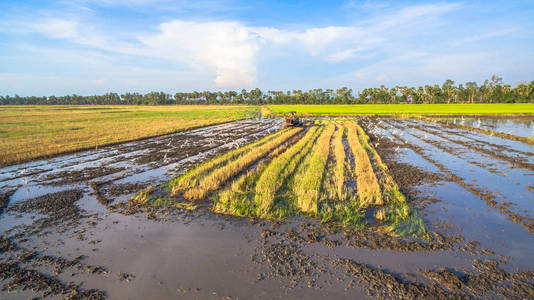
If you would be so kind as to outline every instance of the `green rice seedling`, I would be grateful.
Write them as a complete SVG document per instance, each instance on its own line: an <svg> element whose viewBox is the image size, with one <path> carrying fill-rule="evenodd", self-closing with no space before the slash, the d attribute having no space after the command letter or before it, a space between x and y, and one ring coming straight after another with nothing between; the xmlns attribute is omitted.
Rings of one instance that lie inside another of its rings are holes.
<svg viewBox="0 0 534 300"><path fill-rule="evenodd" d="M213 211L220 213L230 214L238 216L256 216L257 210L256 204L254 201L254 186L259 177L268 165L262 162L254 169L249 171L241 176L235 181L232 184L230 188L220 192L214 198Z"/></svg>
<svg viewBox="0 0 534 300"><path fill-rule="evenodd" d="M267 166L268 162L293 146L292 140L290 140L270 153L267 158L259 163L257 167L250 170L233 182L229 189L219 192L213 199L214 202L213 207L214 212L236 215L237 216L257 216L258 209L254 200L255 191L254 190L257 180ZM294 139L300 139L297 135Z"/></svg>
<svg viewBox="0 0 534 300"><path fill-rule="evenodd" d="M417 215L416 211L403 202L399 202L390 204L378 209L375 215L379 220L384 221L387 225L381 227L381 230L390 234L401 236L408 236L420 238L427 240L430 238L425 225L421 217Z"/></svg>
<svg viewBox="0 0 534 300"><path fill-rule="evenodd" d="M277 156L292 146L292 141L287 141L287 142L270 153L266 159L260 162L256 168L250 169L247 173L242 175L236 180L232 184L229 189L222 191L217 195L214 198L213 210L216 212L230 214L240 216L255 216L256 208L255 204L253 200L254 193L253 189L261 173L265 170L267 161ZM299 137L295 137L297 140Z"/></svg>
<svg viewBox="0 0 534 300"><path fill-rule="evenodd" d="M220 155L215 158L204 163L190 170L184 174L170 181L169 185L174 196L184 191L198 186L200 178L233 160L234 160L258 147L259 147L270 141L277 138L291 130L292 129L285 129L273 134L272 134L257 141L247 145Z"/></svg>
<svg viewBox="0 0 534 300"><path fill-rule="evenodd" d="M301 211L315 215L318 213L318 202L326 165L330 151L330 142L336 128L332 122L328 122L325 129L314 146L312 154L308 158L307 168L301 173L295 175L298 180L297 180L293 190L297 198L297 206Z"/></svg>
<svg viewBox="0 0 534 300"><path fill-rule="evenodd" d="M143 205L148 204L150 198L153 191L153 188L150 186L145 189L137 194L133 197L129 199L129 201L135 204L139 204Z"/></svg>
<svg viewBox="0 0 534 300"><path fill-rule="evenodd" d="M259 178L256 184L255 191L255 200L258 210L258 215L261 216L268 217L273 207L276 194L287 178L292 174L299 164L301 160L309 151L309 149L322 130L322 126L312 126L303 138L292 147L275 158L271 162Z"/></svg>
<svg viewBox="0 0 534 300"><path fill-rule="evenodd" d="M318 205L318 215L323 223L332 222L345 226L349 226L353 228L361 228L365 227L365 220L363 216L357 196L345 186L345 176L350 173L346 160L345 149L343 143L343 137L345 128L340 124L336 124L337 128L332 140L331 151L331 155L326 167L326 171L323 180L323 185L321 189L321 194Z"/></svg>
<svg viewBox="0 0 534 300"><path fill-rule="evenodd" d="M129 199L129 202L135 205L149 206L168 207L175 207L190 210L194 210L198 208L198 206L189 202L177 202L175 199L158 197L152 195L154 189L150 186L133 197Z"/></svg>
<svg viewBox="0 0 534 300"><path fill-rule="evenodd" d="M383 221L389 225L382 226L384 230L393 234L404 236L410 236L419 237L424 239L428 239L428 234L422 218L417 215L416 211L409 207L404 196L400 191L398 186L389 173L388 169L375 149L369 145L369 138L361 126L354 124L358 134L359 141L369 155L374 164L376 172L379 174L379 183L381 187L383 196L386 206L376 211L375 216L377 219Z"/></svg>
<svg viewBox="0 0 534 300"><path fill-rule="evenodd" d="M303 129L301 128L292 128L275 138L261 145L232 161L214 170L210 173L199 179L198 186L190 189L184 192L184 198L191 200L199 200L204 199L209 192L216 190L229 179L235 176L267 154L275 149L287 140Z"/></svg>
<svg viewBox="0 0 534 300"><path fill-rule="evenodd" d="M329 202L325 201L320 203L319 216L321 218L321 222L325 223L328 222L333 222L338 223L344 226L348 226L358 228L363 228L366 226L364 220L364 216L360 210L360 204L356 201L342 201Z"/></svg>
<svg viewBox="0 0 534 300"><path fill-rule="evenodd" d="M354 122L346 122L347 132L347 139L354 158L356 170L355 171L356 176L357 192L361 205L366 206L372 204L381 205L382 201L380 187L368 156L362 145L359 142L356 128Z"/></svg>

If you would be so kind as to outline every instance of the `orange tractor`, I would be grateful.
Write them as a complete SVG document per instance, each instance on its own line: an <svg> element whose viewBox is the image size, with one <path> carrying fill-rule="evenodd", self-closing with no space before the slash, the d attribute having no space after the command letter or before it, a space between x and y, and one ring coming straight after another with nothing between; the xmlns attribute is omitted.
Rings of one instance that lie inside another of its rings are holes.
<svg viewBox="0 0 534 300"><path fill-rule="evenodd" d="M299 126L303 123L301 123L299 118L295 116L296 112L291 110L285 118L285 126Z"/></svg>

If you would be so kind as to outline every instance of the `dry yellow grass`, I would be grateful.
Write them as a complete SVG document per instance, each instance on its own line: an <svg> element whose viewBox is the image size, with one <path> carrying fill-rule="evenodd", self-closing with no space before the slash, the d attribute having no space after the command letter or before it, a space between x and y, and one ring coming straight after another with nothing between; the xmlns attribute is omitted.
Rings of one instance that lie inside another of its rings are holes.
<svg viewBox="0 0 534 300"><path fill-rule="evenodd" d="M383 204L381 197L380 187L374 172L369 158L366 151L360 143L358 137L357 130L353 122L345 122L347 129L347 139L353 155L354 156L357 191L358 196L360 200L360 204L364 206L366 205L373 204L379 205Z"/></svg>
<svg viewBox="0 0 534 300"><path fill-rule="evenodd" d="M186 106L182 106L0 106L0 167L37 158L50 156L103 145L127 141L174 132L191 128L226 122L243 118L257 112L259 108L248 106Z"/></svg>

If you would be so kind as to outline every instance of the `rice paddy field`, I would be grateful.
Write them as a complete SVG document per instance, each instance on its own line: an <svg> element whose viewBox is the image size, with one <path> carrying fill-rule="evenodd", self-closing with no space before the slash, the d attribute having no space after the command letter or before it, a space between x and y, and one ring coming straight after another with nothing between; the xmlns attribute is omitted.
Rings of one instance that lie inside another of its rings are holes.
<svg viewBox="0 0 534 300"><path fill-rule="evenodd" d="M0 166L8 165L29 160L111 144L170 133L182 130L241 119L258 113L258 108L253 106L149 106L46 106L0 106Z"/></svg>
<svg viewBox="0 0 534 300"><path fill-rule="evenodd" d="M377 104L347 105L267 105L264 110L264 115L272 114L273 115L282 116L286 114L290 111L297 111L300 115L311 116L339 116L362 115L434 115L454 115L458 116L465 115L491 115L489 116L504 115L516 116L521 115L530 116L534 115L534 104L531 103L509 104L498 103L500 104Z"/></svg>
<svg viewBox="0 0 534 300"><path fill-rule="evenodd" d="M377 115L339 110L340 106L324 106L320 112L311 106L263 106L262 115L293 110L304 116L301 126L287 127L279 116L261 117L258 107L245 111L216 111L238 119L179 129L166 134L5 166L0 169L0 298L131 299L271 299L275 298L340 299L532 299L534 290L534 121L528 106L486 109L502 111L504 115L458 114L415 113Z"/></svg>

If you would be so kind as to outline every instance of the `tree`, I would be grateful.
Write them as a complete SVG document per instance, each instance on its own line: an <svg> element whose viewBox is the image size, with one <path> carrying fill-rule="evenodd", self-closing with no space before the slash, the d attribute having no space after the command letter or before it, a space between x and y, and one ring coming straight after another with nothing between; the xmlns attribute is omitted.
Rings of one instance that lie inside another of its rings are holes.
<svg viewBox="0 0 534 300"><path fill-rule="evenodd" d="M447 104L449 104L451 99L456 97L456 89L454 86L455 81L448 79L443 83L442 88L443 91L447 97Z"/></svg>
<svg viewBox="0 0 534 300"><path fill-rule="evenodd" d="M466 84L467 92L469 97L469 101L470 103L474 103L474 98L478 91L477 83L475 82L467 82Z"/></svg>

